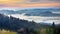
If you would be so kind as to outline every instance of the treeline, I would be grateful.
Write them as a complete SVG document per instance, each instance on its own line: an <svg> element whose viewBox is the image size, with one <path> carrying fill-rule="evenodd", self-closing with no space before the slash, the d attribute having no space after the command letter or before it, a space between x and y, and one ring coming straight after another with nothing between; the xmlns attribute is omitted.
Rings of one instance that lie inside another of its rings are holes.
<svg viewBox="0 0 60 34"><path fill-rule="evenodd" d="M11 16L10 17L0 14L0 28L1 30L4 29L17 32L19 33L23 31L24 31L23 33L26 34L24 33L25 31L26 33L27 34L30 33L34 33L39 32L34 29L38 26L37 25L34 21L30 21L24 20L17 18L15 18ZM28 31L29 31L29 32L28 33Z"/></svg>

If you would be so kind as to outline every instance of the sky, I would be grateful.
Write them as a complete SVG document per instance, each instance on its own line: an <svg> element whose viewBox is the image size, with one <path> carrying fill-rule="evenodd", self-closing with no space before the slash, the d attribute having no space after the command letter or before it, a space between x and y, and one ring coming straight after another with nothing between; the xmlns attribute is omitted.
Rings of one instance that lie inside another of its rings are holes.
<svg viewBox="0 0 60 34"><path fill-rule="evenodd" d="M22 8L29 7L60 7L60 0L0 0L0 8L3 7L24 7Z"/></svg>

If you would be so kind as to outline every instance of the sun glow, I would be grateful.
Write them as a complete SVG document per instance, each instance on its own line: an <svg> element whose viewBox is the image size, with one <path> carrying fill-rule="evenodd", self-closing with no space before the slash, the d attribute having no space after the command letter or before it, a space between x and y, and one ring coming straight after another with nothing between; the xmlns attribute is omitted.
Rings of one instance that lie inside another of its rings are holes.
<svg viewBox="0 0 60 34"><path fill-rule="evenodd" d="M0 0L0 8L1 6L2 4L6 6L2 6L3 7L60 7L60 3L58 2L51 2L43 3L45 2L41 3L28 3L27 0Z"/></svg>

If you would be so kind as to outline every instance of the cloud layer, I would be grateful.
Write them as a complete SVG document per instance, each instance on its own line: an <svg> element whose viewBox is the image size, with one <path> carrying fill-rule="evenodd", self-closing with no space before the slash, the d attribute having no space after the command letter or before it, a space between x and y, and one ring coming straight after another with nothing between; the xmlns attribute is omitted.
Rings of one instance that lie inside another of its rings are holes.
<svg viewBox="0 0 60 34"><path fill-rule="evenodd" d="M60 18L59 20L60 17L47 17L35 16L25 16L22 14L11 14L11 16L21 19L28 20L28 21L32 21L32 20L36 22L37 23L43 22L46 23L51 23L55 22L55 24L60 24ZM17 16L16 17L16 15L17 15Z"/></svg>

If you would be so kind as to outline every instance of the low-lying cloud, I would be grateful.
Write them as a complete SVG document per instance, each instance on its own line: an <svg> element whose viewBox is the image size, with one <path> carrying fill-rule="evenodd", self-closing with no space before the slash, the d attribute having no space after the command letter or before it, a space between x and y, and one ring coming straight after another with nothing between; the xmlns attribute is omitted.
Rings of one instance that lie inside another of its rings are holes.
<svg viewBox="0 0 60 34"><path fill-rule="evenodd" d="M11 14L11 16L21 19L27 20L30 21L35 21L37 23L43 22L46 23L51 23L56 22L54 23L59 24L60 22L60 18L59 20L60 17L47 17L35 16L26 16L23 14Z"/></svg>

